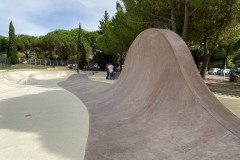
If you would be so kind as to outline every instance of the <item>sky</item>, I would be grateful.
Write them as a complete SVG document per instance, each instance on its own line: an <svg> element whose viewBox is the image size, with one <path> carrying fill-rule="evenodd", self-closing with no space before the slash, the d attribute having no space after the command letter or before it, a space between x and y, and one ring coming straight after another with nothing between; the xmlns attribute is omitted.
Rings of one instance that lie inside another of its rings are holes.
<svg viewBox="0 0 240 160"><path fill-rule="evenodd" d="M9 25L11 20L15 29L15 34L25 34L33 36L45 35L49 32L58 29L64 29L68 30L71 29L78 28L79 23L81 23L82 28L88 31L98 30L99 22L104 15L106 9L110 17L114 16L116 9L116 0L0 0L0 35L8 37Z"/></svg>

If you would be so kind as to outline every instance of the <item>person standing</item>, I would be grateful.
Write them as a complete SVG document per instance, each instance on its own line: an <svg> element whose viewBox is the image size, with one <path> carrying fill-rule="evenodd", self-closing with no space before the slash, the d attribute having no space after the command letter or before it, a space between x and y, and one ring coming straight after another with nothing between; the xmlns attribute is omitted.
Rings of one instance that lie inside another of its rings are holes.
<svg viewBox="0 0 240 160"><path fill-rule="evenodd" d="M107 74L106 79L109 79L110 75L109 68L108 69L109 63L107 63L106 66L106 70Z"/></svg>
<svg viewBox="0 0 240 160"><path fill-rule="evenodd" d="M108 67L110 78L110 79L114 79L114 76L113 65L109 63Z"/></svg>

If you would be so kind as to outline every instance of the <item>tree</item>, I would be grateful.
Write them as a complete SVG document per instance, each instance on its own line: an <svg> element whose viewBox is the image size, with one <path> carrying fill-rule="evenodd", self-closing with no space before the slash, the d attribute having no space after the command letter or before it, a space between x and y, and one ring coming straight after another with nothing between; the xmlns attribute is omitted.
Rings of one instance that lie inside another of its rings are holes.
<svg viewBox="0 0 240 160"><path fill-rule="evenodd" d="M127 44L122 47L126 51L130 44L126 42L131 42L137 36L131 33L135 31L139 31L138 33L147 28L167 28L172 30L181 36L190 47L195 46L199 46L203 52L203 64L201 68L201 76L204 78L211 55L212 55L217 47L219 38L226 29L229 29L229 25L234 21L238 21L240 14L239 0L225 0L221 1L217 0L210 0L206 1L198 0L171 0L167 1L161 0L121 0L125 9L121 9L117 3L117 12L113 18L105 24L104 35L99 37L98 46L109 53L113 53L120 50L117 49L120 44ZM119 26L121 29L122 33L118 34Z"/></svg>
<svg viewBox="0 0 240 160"><path fill-rule="evenodd" d="M219 47L224 55L222 59L222 63L221 67L224 68L225 65L229 67L232 67L232 62L235 56L239 53L240 43L240 35L239 37L240 31L240 25L237 23L239 22L234 21L234 23L232 23L229 25L227 30L224 30L219 38L218 49Z"/></svg>
<svg viewBox="0 0 240 160"><path fill-rule="evenodd" d="M86 52L85 48L83 44L82 37L82 31L81 26L79 23L78 37L77 50L78 64L78 68L76 69L80 70L78 69L83 69L84 66L86 62Z"/></svg>
<svg viewBox="0 0 240 160"><path fill-rule="evenodd" d="M144 29L151 28L165 28L169 29L178 34L185 40L187 39L188 27L189 24L194 13L197 11L198 7L198 3L196 3L200 0L168 0L170 1L161 0L155 1L157 0L123 0L124 5L129 16L129 22L134 23L139 23Z"/></svg>
<svg viewBox="0 0 240 160"><path fill-rule="evenodd" d="M18 62L17 49L16 41L15 36L15 32L14 27L12 23L12 22L11 20L9 27L9 54L11 55L9 55L11 58L11 62L12 64L16 64Z"/></svg>
<svg viewBox="0 0 240 160"><path fill-rule="evenodd" d="M232 23L238 19L239 15L240 4L238 0L221 1L214 0L207 2L206 2L201 6L203 7L199 8L197 14L195 14L194 23L196 27L198 32L195 31L195 37L198 37L198 41L199 39L203 45L203 62L200 73L204 80L205 78L207 69L210 58L214 52L217 46L219 38L224 31L226 29L230 30L228 29L230 28Z"/></svg>
<svg viewBox="0 0 240 160"><path fill-rule="evenodd" d="M0 56L1 54L2 53L6 53L8 46L8 39L6 37L0 36ZM0 58L1 58L2 57L0 57Z"/></svg>
<svg viewBox="0 0 240 160"><path fill-rule="evenodd" d="M48 34L44 36L40 36L38 39L36 47L37 52L38 50L38 54L37 56L45 59L50 58L50 59L54 59L53 56L56 46L56 38L54 33L53 32L49 32Z"/></svg>
<svg viewBox="0 0 240 160"><path fill-rule="evenodd" d="M92 47L91 46L91 36L93 39L93 35L98 33L96 32L89 32L83 29L81 29L81 38L86 54L86 60L89 61L92 59L93 55ZM78 38L79 28L75 28L77 29L74 29L70 31L71 33L71 37L73 38L73 42L75 46L76 50L75 53L77 52L77 44ZM75 55L77 54L73 54Z"/></svg>
<svg viewBox="0 0 240 160"><path fill-rule="evenodd" d="M103 29L104 24L106 24L109 20L109 16L107 11L105 9L104 16L99 22L100 23L99 30L99 34L103 34L104 28Z"/></svg>
<svg viewBox="0 0 240 160"><path fill-rule="evenodd" d="M118 57L118 53L122 54L126 54L126 52L129 47L135 38L142 30L141 26L139 24L133 23L129 23L127 18L129 15L119 3L117 3L117 13L113 16L111 20L105 21L106 22L101 24L102 32L97 39L97 48L107 54L112 54Z"/></svg>
<svg viewBox="0 0 240 160"><path fill-rule="evenodd" d="M21 35L17 35L16 38L17 45L18 51L23 52L25 54L25 58L28 59L30 54L34 51L36 44L36 37L27 35L23 35L23 34Z"/></svg>

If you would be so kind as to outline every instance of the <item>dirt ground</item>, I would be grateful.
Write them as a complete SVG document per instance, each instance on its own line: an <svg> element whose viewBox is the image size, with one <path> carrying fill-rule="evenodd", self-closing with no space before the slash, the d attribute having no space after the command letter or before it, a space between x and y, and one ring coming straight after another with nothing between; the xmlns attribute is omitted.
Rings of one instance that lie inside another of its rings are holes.
<svg viewBox="0 0 240 160"><path fill-rule="evenodd" d="M204 80L206 84L212 92L213 92L217 93L231 96L240 97L240 82L232 82L219 80L207 79L205 80Z"/></svg>

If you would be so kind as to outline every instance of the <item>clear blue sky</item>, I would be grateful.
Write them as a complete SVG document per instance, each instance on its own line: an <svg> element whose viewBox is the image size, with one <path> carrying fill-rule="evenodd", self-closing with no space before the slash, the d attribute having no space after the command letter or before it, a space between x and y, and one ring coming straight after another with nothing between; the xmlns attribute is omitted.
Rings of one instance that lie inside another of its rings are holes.
<svg viewBox="0 0 240 160"><path fill-rule="evenodd" d="M104 11L107 10L111 18L116 12L116 0L0 0L0 35L8 37L9 24L12 20L15 30L15 34L25 34L37 36L40 35L44 35L53 30L58 29L70 29L77 28L80 21L83 29L90 31L97 30L99 25L99 20L103 19Z"/></svg>

